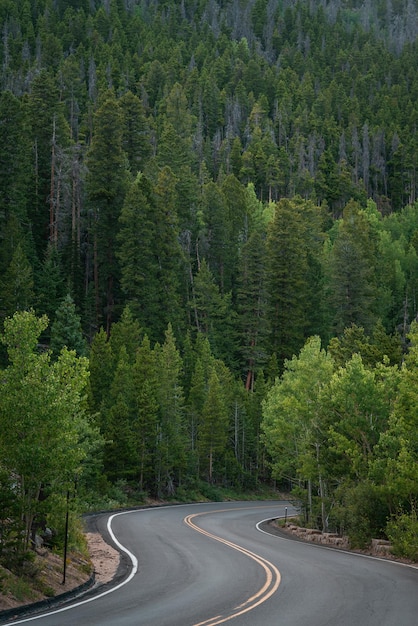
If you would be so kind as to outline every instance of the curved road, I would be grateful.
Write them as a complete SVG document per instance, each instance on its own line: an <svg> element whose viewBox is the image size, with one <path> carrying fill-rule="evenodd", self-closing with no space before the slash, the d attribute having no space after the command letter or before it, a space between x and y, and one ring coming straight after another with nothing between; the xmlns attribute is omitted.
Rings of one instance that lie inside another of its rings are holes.
<svg viewBox="0 0 418 626"><path fill-rule="evenodd" d="M286 502L213 503L146 509L117 514L110 517L109 528L122 548L129 553L133 568L128 578L103 594L81 598L57 612L11 621L10 624L29 624L40 626L213 626L220 624L243 626L416 626L418 622L418 569L389 562L302 543L261 532L257 526L261 520L284 516Z"/></svg>

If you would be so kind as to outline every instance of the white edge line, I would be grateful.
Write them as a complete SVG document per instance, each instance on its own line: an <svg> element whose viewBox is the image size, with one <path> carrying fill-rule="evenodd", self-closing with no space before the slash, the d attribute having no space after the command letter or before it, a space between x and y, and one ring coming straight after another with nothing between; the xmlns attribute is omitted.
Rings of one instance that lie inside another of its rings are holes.
<svg viewBox="0 0 418 626"><path fill-rule="evenodd" d="M126 553L132 562L132 570L127 578L117 585L103 592L81 601L67 605L59 609L52 610L47 612L17 621L10 622L10 626L29 622L35 620L44 618L72 609L96 600L116 591L128 583L136 574L138 567L138 560L126 547L121 544L115 536L111 527L112 520L117 516L124 515L129 513L138 512L137 510L130 510L113 514L108 518L107 529L113 541L118 547L122 551ZM143 511L152 509L140 509Z"/></svg>
<svg viewBox="0 0 418 626"><path fill-rule="evenodd" d="M50 610L46 612L16 621L7 622L4 626L12 626L29 622L40 619L79 607L80 606L99 599L119 589L128 583L136 574L138 567L138 559L126 547L121 544L115 536L111 527L112 520L118 516L146 511L155 510L155 508L170 508L167 506L151 507L141 509L133 509L116 513L110 516L107 523L107 529L112 539L119 549L126 553L132 562L132 569L128 577L123 581L117 585L103 592L96 594L91 597L81 601L69 604L58 609ZM175 506L190 506L190 504L181 504ZM191 505L198 505L203 503L192 503Z"/></svg>
<svg viewBox="0 0 418 626"><path fill-rule="evenodd" d="M360 553L350 551L339 548L334 548L331 546L321 545L311 542L302 540L298 542L314 548L320 548L353 556L375 560L394 565L397 565L413 569L418 570L418 566L397 561ZM256 524L256 528L259 532L280 540L287 541L295 541L295 539L279 536L259 528L261 524L269 522L275 519L279 519L284 518L284 515L273 518L268 518L260 521Z"/></svg>
<svg viewBox="0 0 418 626"><path fill-rule="evenodd" d="M138 559L126 547L121 544L115 536L112 530L111 525L113 519L118 516L146 511L155 510L155 508L172 508L164 505L160 507L150 507L143 509L133 509L116 513L110 516L107 523L107 529L114 543L124 552L128 555L132 563L132 569L128 577L123 581L117 585L103 592L81 601L69 604L59 609L52 610L20 620L7 623L4 626L12 626L29 622L40 619L66 611L70 610L99 599L119 589L128 583L135 575L138 569ZM179 507L206 504L208 503L193 503L187 504L174 505ZM260 532L265 532L260 530Z"/></svg>

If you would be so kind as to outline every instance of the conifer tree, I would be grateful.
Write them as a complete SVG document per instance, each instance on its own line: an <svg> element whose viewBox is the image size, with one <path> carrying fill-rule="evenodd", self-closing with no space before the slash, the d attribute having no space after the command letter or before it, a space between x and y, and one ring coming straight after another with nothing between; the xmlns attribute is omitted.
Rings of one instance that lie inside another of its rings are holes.
<svg viewBox="0 0 418 626"><path fill-rule="evenodd" d="M216 284L205 260L203 260L194 281L194 290L193 299L190 305L194 312L194 318L196 325L196 331L203 334L208 340L215 357L223 360L228 364L235 363L237 348L237 336L235 324L236 315L232 307L230 292L221 296L219 288Z"/></svg>
<svg viewBox="0 0 418 626"><path fill-rule="evenodd" d="M184 412L184 394L182 384L182 359L176 346L172 328L170 324L166 331L164 345L156 348L158 379L157 396L159 408L159 417L157 429L157 437L155 475L158 494L174 495L176 489L181 483L185 466L185 435Z"/></svg>
<svg viewBox="0 0 418 626"><path fill-rule="evenodd" d="M343 219L339 224L338 233L331 251L330 266L330 293L329 298L334 314L334 329L336 333L341 333L348 325L355 324L364 328L366 332L370 331L374 317L376 289L374 278L374 263L376 248L376 241L371 227L364 213L355 202L350 202L344 210Z"/></svg>
<svg viewBox="0 0 418 626"><path fill-rule="evenodd" d="M223 467L223 461L225 457L228 434L228 417L220 382L214 367L212 367L210 372L206 397L202 410L202 414L201 423L199 429L198 438L201 472L209 483L213 483L216 479L220 477Z"/></svg>
<svg viewBox="0 0 418 626"><path fill-rule="evenodd" d="M118 480L126 481L137 476L139 463L137 453L137 444L134 423L135 418L134 397L132 373L132 366L123 345L118 356L114 375L108 393L107 407L102 405L106 430L105 434L106 440L104 451L104 467L107 477L114 482Z"/></svg>
<svg viewBox="0 0 418 626"><path fill-rule="evenodd" d="M28 135L28 124L24 107L21 100L8 91L2 91L0 95L0 218L0 225L7 223L11 214L15 215L21 226L27 225L27 202L30 166L29 161L30 147Z"/></svg>
<svg viewBox="0 0 418 626"><path fill-rule="evenodd" d="M120 261L122 289L137 319L153 341L162 341L167 323L172 322L177 331L182 325L180 306L179 279L182 267L182 252L178 239L178 226L175 206L176 200L175 181L171 169L166 167L159 172L155 185L151 184L144 175L139 174L129 189L120 219L121 228L118 237L119 246L118 257Z"/></svg>
<svg viewBox="0 0 418 626"><path fill-rule="evenodd" d="M107 427L103 415L102 408L109 404L109 389L113 378L115 367L115 358L105 330L101 329L95 334L90 348L89 357L89 369L90 373L89 380L89 407L91 414L98 423L101 431L105 436Z"/></svg>
<svg viewBox="0 0 418 626"><path fill-rule="evenodd" d="M304 334L307 323L306 317L307 275L308 269L305 230L302 211L292 202L286 199L282 199L277 203L273 222L269 226L267 237L266 285L269 296L268 305L271 340L271 349L276 352L280 363L298 353L304 341Z"/></svg>
<svg viewBox="0 0 418 626"><path fill-rule="evenodd" d="M113 355L117 358L123 346L131 363L135 362L137 350L141 344L143 337L143 332L138 321L135 317L130 307L126 306L123 311L119 321L112 325L112 331L109 340L110 347Z"/></svg>
<svg viewBox="0 0 418 626"><path fill-rule="evenodd" d="M140 99L129 90L120 98L119 102L123 115L123 148L127 156L131 173L136 176L137 172L143 170L146 160L151 155L151 133L149 125L146 119L144 107Z"/></svg>
<svg viewBox="0 0 418 626"><path fill-rule="evenodd" d="M156 469L157 457L159 408L158 397L158 374L156 354L151 348L149 340L146 335L137 351L136 359L131 373L133 378L135 405L135 436L138 459L137 472L139 489L155 496L158 491L156 483Z"/></svg>
<svg viewBox="0 0 418 626"><path fill-rule="evenodd" d="M266 358L266 343L268 329L267 322L265 278L265 243L258 231L254 231L242 248L237 298L238 320L240 328L240 350L244 369L246 390L253 390L255 373L261 368Z"/></svg>
<svg viewBox="0 0 418 626"><path fill-rule="evenodd" d="M95 323L99 326L103 322L108 335L115 316L115 308L118 304L120 275L116 255L116 238L119 227L118 222L128 183L127 158L123 148L123 117L118 103L112 91L107 91L102 97L102 101L95 115L93 138L87 156L88 175L87 180L87 199L90 210L90 223L89 227L93 268L96 315Z"/></svg>
<svg viewBox="0 0 418 626"><path fill-rule="evenodd" d="M76 312L75 304L70 294L68 294L62 301L56 312L56 316L51 328L51 349L54 355L58 356L64 346L69 350L74 350L78 356L84 356L86 353L86 343L82 333L80 316Z"/></svg>
<svg viewBox="0 0 418 626"><path fill-rule="evenodd" d="M53 323L56 312L65 294L65 287L63 270L61 262L61 258L56 246L49 242L46 248L43 261L36 277L36 307L39 314L46 314L52 324Z"/></svg>
<svg viewBox="0 0 418 626"><path fill-rule="evenodd" d="M30 95L27 101L27 113L29 125L29 136L32 144L31 193L28 208L34 227L34 239L38 256L41 259L48 240L54 241L57 224L57 192L55 175L59 150L68 147L70 143L70 131L64 113L64 107L59 98L58 87L52 73L43 69L34 79Z"/></svg>
<svg viewBox="0 0 418 626"><path fill-rule="evenodd" d="M30 309L35 304L33 271L26 255L22 244L18 243L13 255L9 266L3 276L0 282L0 286L2 297L0 308L2 317L12 316L15 311L22 311Z"/></svg>

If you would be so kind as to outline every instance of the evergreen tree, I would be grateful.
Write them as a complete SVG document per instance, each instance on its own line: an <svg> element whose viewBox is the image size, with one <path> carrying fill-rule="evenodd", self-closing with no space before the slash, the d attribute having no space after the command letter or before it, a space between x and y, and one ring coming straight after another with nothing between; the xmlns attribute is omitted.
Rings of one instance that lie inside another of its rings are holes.
<svg viewBox="0 0 418 626"><path fill-rule="evenodd" d="M64 296L65 289L63 269L61 262L61 258L56 246L51 243L48 243L42 264L36 276L36 307L39 314L46 314L51 322L53 323L56 312Z"/></svg>
<svg viewBox="0 0 418 626"><path fill-rule="evenodd" d="M194 313L194 319L196 326L196 331L208 338L211 349L216 358L222 359L228 364L234 365L235 361L237 348L237 336L235 326L236 316L231 303L231 294L226 294L222 296L204 259L194 280L194 288L193 299L190 305Z"/></svg>
<svg viewBox="0 0 418 626"><path fill-rule="evenodd" d="M112 325L112 331L109 340L109 342L112 354L117 358L122 348L126 350L127 357L132 364L135 362L137 351L143 339L143 332L130 307L126 306L122 313L119 321Z"/></svg>
<svg viewBox="0 0 418 626"><path fill-rule="evenodd" d="M92 141L87 156L88 177L87 182L87 198L90 211L90 226L91 248L90 253L92 257L96 314L95 321L98 327L103 320L108 335L115 316L115 309L119 301L119 285L120 275L116 255L116 240L118 229L118 220L122 207L126 191L128 178L126 154L123 150L123 118L120 108L113 92L109 90L102 98L102 102L96 113Z"/></svg>
<svg viewBox="0 0 418 626"><path fill-rule="evenodd" d="M19 243L14 252L9 266L0 282L0 290L2 295L1 302L1 314L2 318L13 315L14 311L22 311L27 310L33 306L34 302L34 290L33 271L21 243Z"/></svg>
<svg viewBox="0 0 418 626"><path fill-rule="evenodd" d="M159 173L155 187L140 173L129 189L120 219L121 228L118 237L119 247L118 256L121 268L121 283L123 291L141 325L152 340L161 340L164 335L164 328L171 320L177 329L182 325L180 308L179 279L182 262L182 252L178 241L177 218L175 210L175 183L170 168L164 168Z"/></svg>
<svg viewBox="0 0 418 626"><path fill-rule="evenodd" d="M8 90L0 92L0 118L1 122L0 133L0 224L6 224L11 214L16 216L21 226L27 228L28 224L27 206L29 175L30 168L29 163L29 156L30 150L28 138L28 129L24 106L20 100ZM3 232L3 225L0 231Z"/></svg>
<svg viewBox="0 0 418 626"><path fill-rule="evenodd" d="M185 438L184 415L184 397L182 385L182 359L176 346L172 329L169 324L166 334L165 342L160 348L156 348L157 352L157 363L158 379L157 394L159 409L159 418L157 429L156 461L155 470L156 488L159 495L165 494L170 496L174 495L176 488L181 484L183 472L185 468Z"/></svg>
<svg viewBox="0 0 418 626"><path fill-rule="evenodd" d="M59 97L58 87L51 72L43 69L33 80L31 91L27 101L27 112L32 153L31 182L31 192L28 208L31 221L34 226L33 234L38 257L42 259L47 240L56 241L57 217L57 192L55 176L59 151L67 147L70 142L70 131L64 113L63 105Z"/></svg>
<svg viewBox="0 0 418 626"><path fill-rule="evenodd" d="M268 229L267 237L266 284L268 294L268 317L270 325L271 349L276 352L280 363L298 353L300 348L303 344L305 330L307 326L306 311L308 262L305 232L306 225L303 224L303 213L297 204L286 199L282 199L277 203L274 218Z"/></svg>
<svg viewBox="0 0 418 626"><path fill-rule="evenodd" d="M100 329L99 333L96 333L92 342L89 354L89 407L91 414L100 428L101 432L106 436L107 425L101 408L109 404L108 392L113 378L115 367L115 359L111 347L104 329Z"/></svg>
<svg viewBox="0 0 418 626"><path fill-rule="evenodd" d="M353 323L362 327L367 331L371 328L376 304L376 286L373 278L374 274L375 244L373 233L364 213L361 212L357 203L351 202L345 207L343 219L339 224L338 232L331 251L330 268L329 300L334 312L334 328L336 333L340 333L348 326Z"/></svg>
<svg viewBox="0 0 418 626"><path fill-rule="evenodd" d="M118 356L116 367L108 393L107 406L101 406L104 417L103 421L106 425L106 440L104 452L104 468L107 476L112 482L132 480L138 475L139 463L137 452L137 441L135 425L136 414L135 409L132 373L132 366L127 356L126 350L123 345Z"/></svg>
<svg viewBox="0 0 418 626"><path fill-rule="evenodd" d="M198 436L198 442L201 468L201 472L208 482L212 483L222 475L223 463L225 457L226 447L228 436L228 416L219 379L215 368L212 368L209 376L207 393L204 404L202 408L202 416Z"/></svg>
<svg viewBox="0 0 418 626"><path fill-rule="evenodd" d="M123 148L127 156L131 173L135 176L137 172L144 169L144 164L151 153L151 131L145 116L145 110L141 100L130 91L128 91L120 98L119 102L123 115L124 122L123 137Z"/></svg>
<svg viewBox="0 0 418 626"><path fill-rule="evenodd" d="M242 249L240 268L241 272L239 277L237 298L238 318L240 329L240 350L242 357L246 381L245 386L247 390L253 390L255 374L263 365L266 357L267 322L266 307L265 272L265 243L258 231L254 231Z"/></svg>
<svg viewBox="0 0 418 626"><path fill-rule="evenodd" d="M155 478L157 473L156 467L157 459L159 406L158 397L158 374L156 354L152 349L146 335L138 349L135 363L131 373L133 378L135 401L135 434L138 458L137 472L139 489L157 496L158 489Z"/></svg>
<svg viewBox="0 0 418 626"><path fill-rule="evenodd" d="M78 356L84 356L86 353L86 343L82 333L81 322L78 314L77 316L75 304L70 294L66 295L56 312L56 316L51 328L51 349L55 357L59 355L62 349L66 346L68 350L74 350Z"/></svg>

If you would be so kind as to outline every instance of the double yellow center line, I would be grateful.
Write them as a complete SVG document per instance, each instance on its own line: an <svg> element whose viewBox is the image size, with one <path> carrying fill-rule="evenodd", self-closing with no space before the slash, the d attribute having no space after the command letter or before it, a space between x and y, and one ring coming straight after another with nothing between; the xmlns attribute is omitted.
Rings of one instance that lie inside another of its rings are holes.
<svg viewBox="0 0 418 626"><path fill-rule="evenodd" d="M194 625L195 626L216 626L224 623L252 610L266 601L277 591L281 581L281 576L279 571L272 563L260 556L238 545L204 530L195 523L194 519L201 516L216 512L223 512L227 510L221 510L204 513L199 513L188 515L184 520L185 524L194 530L231 548L245 555L250 558L263 568L266 576L265 582L259 590L245 601L232 609L228 615L219 615Z"/></svg>

